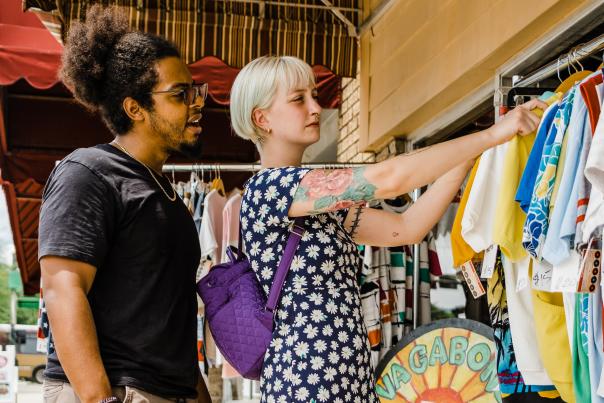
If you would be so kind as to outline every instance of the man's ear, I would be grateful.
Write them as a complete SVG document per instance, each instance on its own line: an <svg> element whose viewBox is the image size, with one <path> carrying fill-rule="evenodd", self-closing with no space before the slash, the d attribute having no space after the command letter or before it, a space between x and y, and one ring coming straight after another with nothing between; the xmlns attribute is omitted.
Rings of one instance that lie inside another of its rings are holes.
<svg viewBox="0 0 604 403"><path fill-rule="evenodd" d="M130 97L126 97L123 101L123 108L126 114L134 121L143 121L144 119L143 109L137 101Z"/></svg>

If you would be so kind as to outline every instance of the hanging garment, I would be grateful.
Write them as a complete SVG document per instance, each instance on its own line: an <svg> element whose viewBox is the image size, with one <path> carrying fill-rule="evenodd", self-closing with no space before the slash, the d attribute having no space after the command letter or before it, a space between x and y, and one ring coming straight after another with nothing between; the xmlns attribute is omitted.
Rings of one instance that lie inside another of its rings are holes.
<svg viewBox="0 0 604 403"><path fill-rule="evenodd" d="M594 233L596 229L604 224L604 114L601 114L598 120L587 159L584 173L586 178L591 183L591 192L583 226L583 233L582 242L587 243Z"/></svg>
<svg viewBox="0 0 604 403"><path fill-rule="evenodd" d="M206 259L211 260L214 264L218 263L222 249L222 213L227 200L224 196L220 195L217 190L211 190L206 196L204 202L204 208L199 237L202 255L202 260Z"/></svg>
<svg viewBox="0 0 604 403"><path fill-rule="evenodd" d="M225 204L222 214L222 223L223 227L222 232L222 243L221 262L227 262L228 258L226 252L228 247L231 246L237 247L239 236L239 218L242 200L242 196L238 191L234 191Z"/></svg>
<svg viewBox="0 0 604 403"><path fill-rule="evenodd" d="M496 205L502 178L505 154L509 144L505 143L493 148L489 149L482 154L479 166L475 176L465 208L462 220L462 236L466 243L476 252L480 252L485 250L493 244L493 229L496 212Z"/></svg>
<svg viewBox="0 0 604 403"><path fill-rule="evenodd" d="M575 232L575 247L584 242L584 238L589 239L589 235L584 237L583 232L584 223L587 216L591 193L591 182L584 177L584 170L586 166L591 147L591 138L582 149L581 162L586 161L579 167L581 174L580 179L578 182L578 199L577 226ZM600 74L582 83L580 87L583 98L587 105L593 136L595 134L600 115L600 107L603 95L604 85L602 82L602 75ZM591 208L594 210L599 201ZM597 191L594 196L599 196Z"/></svg>
<svg viewBox="0 0 604 403"><path fill-rule="evenodd" d="M488 279L487 296L489 307L490 318L497 352L497 364L500 389L503 395L520 394L542 391L553 390L553 386L533 386L525 384L521 373L518 368L516 360L517 355L514 348L509 320L505 278L500 254L497 258L494 272L492 277Z"/></svg>
<svg viewBox="0 0 604 403"><path fill-rule="evenodd" d="M518 187L515 199L525 213L528 212L541 160L546 139L548 136L549 130L553 123L554 118L559 108L559 102L554 102L545 112L538 128L534 142Z"/></svg>
<svg viewBox="0 0 604 403"><path fill-rule="evenodd" d="M589 294L579 293L576 296L575 327L574 331L572 356L573 362L573 380L576 402L591 402L591 385L589 369L589 358L588 353L589 335Z"/></svg>
<svg viewBox="0 0 604 403"><path fill-rule="evenodd" d="M534 311L537 342L544 367L549 377L560 394L561 398L567 402L575 402L573 386L572 358L566 325L562 293L552 293L533 290L532 298Z"/></svg>
<svg viewBox="0 0 604 403"><path fill-rule="evenodd" d="M514 286L517 282L517 276L520 271L528 271L530 262L528 257L514 264L502 255L502 263L505 276L505 284L509 285L506 291L510 326L516 357L517 366L523 377L525 384L532 385L553 385L543 365L537 344L537 335L535 325L535 319L531 289L526 287L517 292Z"/></svg>
<svg viewBox="0 0 604 403"><path fill-rule="evenodd" d="M602 379L603 374L602 372L604 361L604 348L602 336L602 291L600 287L596 287L596 291L588 295L588 350L591 396L591 403L603 403L604 399Z"/></svg>
<svg viewBox="0 0 604 403"><path fill-rule="evenodd" d="M536 180L523 232L523 245L529 254L535 258L541 260L541 251L548 228L550 203L556 178L557 169L564 136L570 120L576 87L572 88L564 97L556 114L546 140L538 171Z"/></svg>
<svg viewBox="0 0 604 403"><path fill-rule="evenodd" d="M510 142L504 160L501 179L501 185L499 190L492 237L495 244L499 246L503 254L514 263L526 257L526 251L522 245L522 232L526 218L526 214L514 199L536 137L536 133L532 133L525 136L515 136ZM541 98L548 98L544 101L550 105L558 101L562 94L554 94L547 92ZM536 110L536 115L541 115L540 110Z"/></svg>
<svg viewBox="0 0 604 403"><path fill-rule="evenodd" d="M468 245L462 236L462 219L464 215L466 206L480 162L480 158L478 158L475 163L471 171L459 205L451 231L451 244L454 267L458 268L464 263L477 257L477 255L469 244Z"/></svg>
<svg viewBox="0 0 604 403"><path fill-rule="evenodd" d="M572 237L576 227L576 223L564 225L565 216L576 218L577 193L573 193L573 187L577 172L584 135L591 136L587 123L587 108L582 96L575 95L574 101L566 137L567 141L566 157L560 161L564 161L564 171L560 177L560 185L549 219L549 227L542 250L542 255L545 260L554 265L559 265L570 256L570 251L573 246ZM570 229L570 235L565 227Z"/></svg>

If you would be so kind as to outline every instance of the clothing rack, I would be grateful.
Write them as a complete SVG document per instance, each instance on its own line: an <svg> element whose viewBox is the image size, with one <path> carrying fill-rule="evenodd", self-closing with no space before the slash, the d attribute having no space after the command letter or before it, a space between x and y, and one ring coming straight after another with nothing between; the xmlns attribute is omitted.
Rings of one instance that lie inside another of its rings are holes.
<svg viewBox="0 0 604 403"><path fill-rule="evenodd" d="M163 172L180 172L207 171L217 170L225 172L243 172L247 171L252 172L258 171L262 169L261 164L255 163L205 163L203 164L165 164L162 169ZM325 169L348 168L370 165L368 163L304 163L301 167L315 169Z"/></svg>
<svg viewBox="0 0 604 403"><path fill-rule="evenodd" d="M525 87L539 82L555 74L562 69L573 66L573 63L590 56L597 52L604 50L604 34L584 44L578 46L571 49L571 51L562 57L536 71L527 77L524 77L519 81L515 83L514 87Z"/></svg>

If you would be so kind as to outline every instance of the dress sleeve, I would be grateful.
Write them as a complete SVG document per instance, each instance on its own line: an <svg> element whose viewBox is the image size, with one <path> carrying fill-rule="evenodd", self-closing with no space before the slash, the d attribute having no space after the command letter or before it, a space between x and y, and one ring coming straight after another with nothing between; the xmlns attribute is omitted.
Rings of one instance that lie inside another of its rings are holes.
<svg viewBox="0 0 604 403"><path fill-rule="evenodd" d="M264 170L257 174L249 181L245 191L241 209L241 223L243 230L247 230L251 225L255 233L262 233L267 226L289 226L293 219L288 218L288 213L299 185L301 181L310 169L295 167L288 167L284 168L273 168Z"/></svg>

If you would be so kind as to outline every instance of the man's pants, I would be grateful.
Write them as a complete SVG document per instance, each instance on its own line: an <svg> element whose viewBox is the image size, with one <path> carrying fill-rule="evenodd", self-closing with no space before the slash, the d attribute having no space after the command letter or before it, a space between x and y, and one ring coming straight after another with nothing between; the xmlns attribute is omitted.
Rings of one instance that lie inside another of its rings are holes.
<svg viewBox="0 0 604 403"><path fill-rule="evenodd" d="M141 390L127 386L125 387L112 387L113 395L121 399L125 403L192 403L198 401L195 399L168 399L157 396ZM43 399L44 403L81 403L70 384L66 382L58 380L46 379L43 385Z"/></svg>

